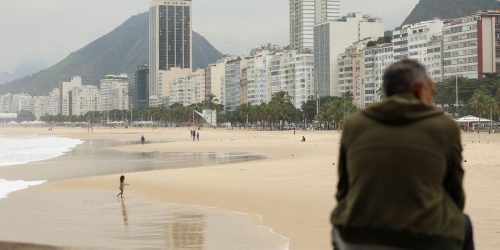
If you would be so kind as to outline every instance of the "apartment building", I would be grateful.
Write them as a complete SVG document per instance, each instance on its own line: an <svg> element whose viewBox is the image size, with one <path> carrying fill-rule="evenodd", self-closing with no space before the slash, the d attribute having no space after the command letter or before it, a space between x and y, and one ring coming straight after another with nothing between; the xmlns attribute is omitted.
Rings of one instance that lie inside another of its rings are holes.
<svg viewBox="0 0 500 250"><path fill-rule="evenodd" d="M467 16L453 19L445 21L443 31L443 41L444 57L443 62L444 74L444 78L462 77L474 79L480 79L486 73L500 73L500 11L490 11L488 12L480 12Z"/></svg>
<svg viewBox="0 0 500 250"><path fill-rule="evenodd" d="M331 21L316 25L314 29L314 59L316 95L320 97L327 96L340 96L338 73L339 69L337 61L338 55L342 53L355 42L360 41L366 38L377 37L384 37L384 26L381 19L379 18L359 13L350 13L346 16L336 21Z"/></svg>

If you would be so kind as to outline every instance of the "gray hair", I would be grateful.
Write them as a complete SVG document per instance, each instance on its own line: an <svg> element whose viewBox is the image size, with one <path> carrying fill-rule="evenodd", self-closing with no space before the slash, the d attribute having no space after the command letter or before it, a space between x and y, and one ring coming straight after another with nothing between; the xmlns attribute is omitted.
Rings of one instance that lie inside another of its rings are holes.
<svg viewBox="0 0 500 250"><path fill-rule="evenodd" d="M383 77L383 88L386 96L390 96L400 94L409 94L413 89L417 83L428 85L430 82L427 72L426 67L422 64L415 60L409 59L404 59L390 65L385 71Z"/></svg>

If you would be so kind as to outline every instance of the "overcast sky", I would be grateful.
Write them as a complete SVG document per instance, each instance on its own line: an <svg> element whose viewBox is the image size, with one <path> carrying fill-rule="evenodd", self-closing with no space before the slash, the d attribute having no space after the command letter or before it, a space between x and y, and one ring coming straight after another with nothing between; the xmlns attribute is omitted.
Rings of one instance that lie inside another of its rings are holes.
<svg viewBox="0 0 500 250"><path fill-rule="evenodd" d="M72 52L82 47L110 31L119 25L132 15L147 11L150 0L0 0L0 72L11 72L22 62L30 60L43 60L49 65L56 63ZM247 53L250 49L266 42L270 42L282 45L287 45L289 32L288 23L288 0L193 0L193 29L206 37L217 48L224 53L241 54ZM377 15L383 18L387 29L391 29L400 24L419 0L342 0L342 13L360 11Z"/></svg>

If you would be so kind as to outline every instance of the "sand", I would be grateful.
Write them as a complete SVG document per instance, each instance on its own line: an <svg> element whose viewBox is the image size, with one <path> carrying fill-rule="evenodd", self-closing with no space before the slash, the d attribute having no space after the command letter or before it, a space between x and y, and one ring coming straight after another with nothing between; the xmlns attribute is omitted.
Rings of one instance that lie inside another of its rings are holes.
<svg viewBox="0 0 500 250"><path fill-rule="evenodd" d="M262 216L262 224L289 238L291 249L330 249L330 232L329 215L335 204L334 197L336 181L336 168L339 133L334 131L324 132L298 132L293 136L293 131L275 132L262 132L218 129L200 131L201 142L190 141L188 129L161 129L154 131L150 129L95 129L93 134L84 129L56 129L51 133L43 129L1 129L0 133L29 134L52 134L81 139L138 140L142 134L153 143L145 145L125 145L113 149L125 152L244 152L265 156L266 159L249 162L192 168L165 170L127 174L127 192L155 203L170 203L214 207ZM480 144L476 133L464 135L467 203L466 211L472 216L476 232L477 249L491 250L500 248L500 201L496 192L500 186L500 135L482 135ZM77 179L45 184L41 189L45 192L58 191L81 192L108 192L117 188L116 175ZM308 139L305 143L299 142L303 135ZM37 192L35 188L22 193Z"/></svg>

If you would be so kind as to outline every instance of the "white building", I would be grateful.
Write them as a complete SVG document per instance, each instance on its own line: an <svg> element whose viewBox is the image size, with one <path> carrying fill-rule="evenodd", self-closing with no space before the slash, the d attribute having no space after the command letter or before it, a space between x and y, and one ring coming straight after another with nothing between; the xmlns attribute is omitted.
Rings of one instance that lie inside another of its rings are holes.
<svg viewBox="0 0 500 250"><path fill-rule="evenodd" d="M489 12L481 12L468 16L454 19L446 21L444 25L443 36L444 57L443 62L444 74L444 78L452 78L456 76L475 79L482 78L484 73L500 73L500 42L500 11L491 11Z"/></svg>
<svg viewBox="0 0 500 250"><path fill-rule="evenodd" d="M384 26L380 18L370 16L359 13L351 13L339 20L327 22L314 26L314 59L316 94L318 96L340 96L338 85L338 66L337 61L338 55L342 53L355 42L371 37L384 37Z"/></svg>
<svg viewBox="0 0 500 250"><path fill-rule="evenodd" d="M435 82L441 82L443 79L444 70L443 69L443 35L437 35L430 38L430 40L427 44L427 48L426 59L424 63L426 66L429 73L432 77Z"/></svg>
<svg viewBox="0 0 500 250"><path fill-rule="evenodd" d="M225 78L225 69L228 58L224 58L219 60L214 64L212 64L207 67L205 76L206 82L205 87L206 91L206 95L213 94L218 101L219 104L225 105L225 96L224 98L225 86L224 80Z"/></svg>
<svg viewBox="0 0 500 250"><path fill-rule="evenodd" d="M272 59L270 65L269 89L271 98L276 93L282 91L287 93L295 107L300 109L304 103L314 98L314 75L313 56L311 52L289 51L283 51L285 52L276 53Z"/></svg>
<svg viewBox="0 0 500 250"><path fill-rule="evenodd" d="M199 69L183 77L178 78L170 81L170 103L173 104L178 103L184 106L188 106L193 104L202 103L205 99L205 69Z"/></svg>
<svg viewBox="0 0 500 250"><path fill-rule="evenodd" d="M128 85L128 75L108 75L100 81L100 101L101 111L124 110L129 110Z"/></svg>
<svg viewBox="0 0 500 250"><path fill-rule="evenodd" d="M314 24L334 20L340 17L340 0L290 0L290 44L291 48L296 50L308 48L308 49L312 49L314 45Z"/></svg>
<svg viewBox="0 0 500 250"><path fill-rule="evenodd" d="M193 89L191 100L191 104L196 104L204 102L206 98L206 81L205 70L203 69L198 69L192 73L187 76L187 81L190 87L191 85Z"/></svg>
<svg viewBox="0 0 500 250"><path fill-rule="evenodd" d="M235 111L240 104L241 100L241 74L242 70L245 66L245 61L238 57L226 60L225 67L224 87L225 109L228 111Z"/></svg>
<svg viewBox="0 0 500 250"><path fill-rule="evenodd" d="M37 120L40 120L41 117L47 115L49 110L49 97L47 96L36 96L38 97L33 97L34 99L35 104L34 109L34 114Z"/></svg>
<svg viewBox="0 0 500 250"><path fill-rule="evenodd" d="M6 94L1 96L0 97L0 113L13 113L12 106L13 98L12 94Z"/></svg>
<svg viewBox="0 0 500 250"><path fill-rule="evenodd" d="M364 51L369 43L374 43L378 38L367 38L354 44L346 49L346 51L338 56L338 63L339 67L338 78L338 86L339 94L342 96L347 93L352 93L353 101L358 107L363 107L365 103L365 60Z"/></svg>
<svg viewBox="0 0 500 250"><path fill-rule="evenodd" d="M27 94L14 94L12 98L12 112L16 113L22 111L27 111L33 113L35 112L35 100L31 95Z"/></svg>
<svg viewBox="0 0 500 250"><path fill-rule="evenodd" d="M87 114L88 112L99 111L100 109L100 93L99 89L95 86L91 85L84 85L82 86L76 87L71 90L72 98L72 114L74 115L81 116Z"/></svg>
<svg viewBox="0 0 500 250"><path fill-rule="evenodd" d="M173 79L183 78L192 73L192 72L191 68L170 68L170 70L166 71L160 71L159 74L159 82L160 92L161 94L158 100L158 105L161 106L167 106L167 107L172 104L171 100L170 81L175 80Z"/></svg>
<svg viewBox="0 0 500 250"><path fill-rule="evenodd" d="M271 96L269 96L269 75L270 63L272 58L275 53L274 51L264 50L259 53L253 56L246 57L244 60L246 65L242 66L246 69L246 80L246 87L243 91L242 96L246 96L243 101L250 104L254 105L258 105L262 103L266 103L270 101Z"/></svg>
<svg viewBox="0 0 500 250"><path fill-rule="evenodd" d="M443 72L442 69L442 41L443 21L439 20L432 20L411 24L405 25L393 31L393 40L394 56L395 60L399 60L405 58L416 60L425 65L428 69L435 81L441 81Z"/></svg>
<svg viewBox="0 0 500 250"><path fill-rule="evenodd" d="M61 114L61 92L59 88L54 88L50 94L49 92L49 99L48 110L48 114L51 115L55 116L56 115Z"/></svg>
<svg viewBox="0 0 500 250"><path fill-rule="evenodd" d="M149 26L149 40L150 44L149 48L150 98L150 106L155 107L160 105L162 95L161 84L168 85L168 81L161 82L161 78L168 74L167 72L172 68L192 68L192 23L191 0L152 0L149 13L150 17Z"/></svg>
<svg viewBox="0 0 500 250"><path fill-rule="evenodd" d="M61 82L59 90L60 90L61 106L60 110L62 115L67 116L73 115L72 114L72 106L71 108L72 103L71 99L70 92L74 87L77 87L82 86L82 80L81 76L73 76L69 82Z"/></svg>
<svg viewBox="0 0 500 250"><path fill-rule="evenodd" d="M362 108L366 107L371 104L379 102L381 99L381 94L383 79L383 75L386 68L394 62L393 43L383 43L366 47L364 50L364 103L359 107Z"/></svg>

